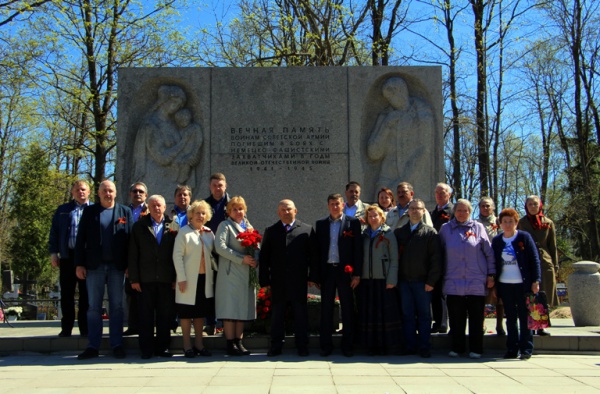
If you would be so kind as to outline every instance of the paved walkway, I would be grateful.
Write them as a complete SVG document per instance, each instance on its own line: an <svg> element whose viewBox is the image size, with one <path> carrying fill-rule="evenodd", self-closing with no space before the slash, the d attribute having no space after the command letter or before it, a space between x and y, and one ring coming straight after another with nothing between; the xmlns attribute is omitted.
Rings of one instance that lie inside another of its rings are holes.
<svg viewBox="0 0 600 394"><path fill-rule="evenodd" d="M143 361L133 357L118 361L108 355L90 361L78 361L74 353L49 355L25 354L0 358L0 392L4 394L27 393L166 393L278 393L500 393L504 394L527 393L600 393L600 355L537 355L526 361L488 357L476 361L468 359L451 359L444 354L438 354L426 361L417 357L374 357L360 356L350 359L337 355L325 359L315 356L305 359L289 354L274 360L259 354L233 359L218 353L209 359L186 359L180 355L168 360L154 359Z"/></svg>
<svg viewBox="0 0 600 394"><path fill-rule="evenodd" d="M436 335L433 339L433 357L426 360L416 356L403 357L397 356L371 357L360 355L347 359L336 352L328 358L319 358L316 338L311 338L312 352L308 358L297 357L292 349L275 359L265 357L268 338L249 338L247 342L258 353L242 358L228 358L222 350L222 337L207 337L206 343L213 351L213 357L189 360L179 354L170 359L140 360L136 351L137 337L127 338L128 358L116 361L106 350L99 359L80 361L75 357L86 344L84 337L57 338L58 322L18 322L14 328L0 326L0 393L82 393L150 393L180 392L193 393L398 393L495 393L509 394L524 393L600 393L600 327L574 327L572 319L554 319L550 337L536 337L536 352L529 361L502 360L504 339L496 337L492 331L487 331L484 357L480 360L452 359L447 356L447 335ZM51 354L31 352L43 346L50 346ZM494 320L487 320L487 327L494 327Z"/></svg>

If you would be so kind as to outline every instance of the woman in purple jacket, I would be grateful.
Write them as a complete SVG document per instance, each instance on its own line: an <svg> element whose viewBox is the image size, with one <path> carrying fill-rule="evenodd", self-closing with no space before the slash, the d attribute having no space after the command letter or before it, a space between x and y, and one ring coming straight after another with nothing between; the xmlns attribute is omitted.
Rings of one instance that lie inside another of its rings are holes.
<svg viewBox="0 0 600 394"><path fill-rule="evenodd" d="M450 357L457 357L466 350L466 342L465 329L467 317L469 317L469 357L475 359L481 358L483 347L483 323L486 289L494 287L495 262L489 239L484 226L480 223L471 219L472 207L471 203L465 199L459 199L453 207L454 218L440 228L440 237L445 255L445 274L443 282L443 291L447 298L447 304L449 315L451 346Z"/></svg>

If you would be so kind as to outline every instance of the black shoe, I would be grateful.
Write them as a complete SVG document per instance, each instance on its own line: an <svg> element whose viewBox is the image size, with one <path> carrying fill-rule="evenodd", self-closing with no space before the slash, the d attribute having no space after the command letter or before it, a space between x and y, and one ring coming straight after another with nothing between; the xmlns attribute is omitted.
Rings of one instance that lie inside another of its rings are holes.
<svg viewBox="0 0 600 394"><path fill-rule="evenodd" d="M124 347L121 345L120 345L113 348L113 356L118 359L123 359L126 357L126 353Z"/></svg>
<svg viewBox="0 0 600 394"><path fill-rule="evenodd" d="M440 327L440 325L434 323L431 328L431 331L430 331L433 335L433 333L437 333L439 331Z"/></svg>
<svg viewBox="0 0 600 394"><path fill-rule="evenodd" d="M165 351L161 351L155 352L155 354L156 356L165 358L169 358L173 356L173 354L167 350L163 350Z"/></svg>
<svg viewBox="0 0 600 394"><path fill-rule="evenodd" d="M537 335L542 336L551 336L551 333L548 332L543 329L539 329L541 330L537 330Z"/></svg>
<svg viewBox="0 0 600 394"><path fill-rule="evenodd" d="M211 336L215 335L215 325L208 325L206 326L205 326L203 331L208 335Z"/></svg>
<svg viewBox="0 0 600 394"><path fill-rule="evenodd" d="M242 354L238 348L234 343L234 340L227 340L227 347L226 354L229 356L241 356Z"/></svg>
<svg viewBox="0 0 600 394"><path fill-rule="evenodd" d="M321 349L320 356L323 357L327 357L332 354L333 349L323 349L322 351Z"/></svg>
<svg viewBox="0 0 600 394"><path fill-rule="evenodd" d="M351 350L343 350L342 352L345 357L352 357L354 356L354 352Z"/></svg>
<svg viewBox="0 0 600 394"><path fill-rule="evenodd" d="M299 348L297 351L298 356L303 357L307 357L309 354L309 352L307 348Z"/></svg>
<svg viewBox="0 0 600 394"><path fill-rule="evenodd" d="M504 356L503 358L506 359L515 359L519 358L519 353L517 352L512 351L508 351Z"/></svg>
<svg viewBox="0 0 600 394"><path fill-rule="evenodd" d="M531 358L531 354L526 353L522 353L524 354L521 354L520 359L523 360L529 360Z"/></svg>
<svg viewBox="0 0 600 394"><path fill-rule="evenodd" d="M60 337L71 337L71 332L66 331L62 331L57 335Z"/></svg>
<svg viewBox="0 0 600 394"><path fill-rule="evenodd" d="M274 357L278 356L282 354L282 350L280 349L270 349L267 353L267 357Z"/></svg>
<svg viewBox="0 0 600 394"><path fill-rule="evenodd" d="M403 356L413 355L416 354L416 351L411 349L403 349L398 352L398 355Z"/></svg>
<svg viewBox="0 0 600 394"><path fill-rule="evenodd" d="M184 356L187 358L195 358L195 353L193 349L186 349L188 350L184 350Z"/></svg>
<svg viewBox="0 0 600 394"><path fill-rule="evenodd" d="M422 349L424 350L420 350L419 355L420 353L420 357L425 358L431 358L431 352L427 349Z"/></svg>
<svg viewBox="0 0 600 394"><path fill-rule="evenodd" d="M496 329L497 336L506 336L506 334L505 330L501 327L500 327Z"/></svg>
<svg viewBox="0 0 600 394"><path fill-rule="evenodd" d="M446 326L442 326L436 331L441 334L446 334L448 332L448 328Z"/></svg>
<svg viewBox="0 0 600 394"><path fill-rule="evenodd" d="M76 357L80 360L85 360L95 358L99 356L99 354L98 350L91 348L88 347L80 354Z"/></svg>
<svg viewBox="0 0 600 394"><path fill-rule="evenodd" d="M154 356L150 353L150 354L143 353L141 356L141 359L148 360L146 359L150 359Z"/></svg>
<svg viewBox="0 0 600 394"><path fill-rule="evenodd" d="M195 355L197 356L208 357L212 356L212 353L209 351L204 347L202 349L198 349L198 348L194 346L192 349L193 350Z"/></svg>
<svg viewBox="0 0 600 394"><path fill-rule="evenodd" d="M137 335L140 333L136 330L130 329L128 327L128 329L124 331L122 335L125 336L130 336Z"/></svg>
<svg viewBox="0 0 600 394"><path fill-rule="evenodd" d="M252 353L247 349L245 348L243 344L241 339L234 339L234 344L236 348L237 348L241 355L249 355Z"/></svg>

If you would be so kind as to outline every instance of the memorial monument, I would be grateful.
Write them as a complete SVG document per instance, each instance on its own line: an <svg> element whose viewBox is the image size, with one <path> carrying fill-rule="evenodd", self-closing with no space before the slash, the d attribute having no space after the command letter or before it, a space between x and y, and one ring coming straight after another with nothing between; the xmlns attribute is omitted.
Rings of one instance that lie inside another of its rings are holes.
<svg viewBox="0 0 600 394"><path fill-rule="evenodd" d="M276 207L280 199L289 198L296 202L301 220L311 223L327 215L327 194L343 193L345 184L352 179L362 184L362 201L375 201L377 191L382 185L395 190L399 181L407 181L415 185L415 195L432 205L434 185L444 179L441 67L300 67L295 68L122 68L119 73L116 181L120 191L136 181L146 182L150 194L162 194L172 206L175 185L185 183L192 187L194 200L209 196L208 181L211 173L221 172L226 175L230 195L241 195L247 200L249 221L260 231L277 220Z"/></svg>

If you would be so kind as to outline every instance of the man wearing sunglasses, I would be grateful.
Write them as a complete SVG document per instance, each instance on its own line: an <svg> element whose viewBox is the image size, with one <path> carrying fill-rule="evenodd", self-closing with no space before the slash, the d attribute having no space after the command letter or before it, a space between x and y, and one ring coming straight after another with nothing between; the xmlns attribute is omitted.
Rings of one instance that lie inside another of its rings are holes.
<svg viewBox="0 0 600 394"><path fill-rule="evenodd" d="M124 331L123 335L128 336L137 335L139 331L138 300L136 293L131 287L128 272L126 271L125 291L126 299L127 330ZM142 217L148 214L148 208L146 204L147 192L147 186L142 182L136 182L131 185L129 190L130 202L129 208L131 209L134 218L134 222L136 222Z"/></svg>

